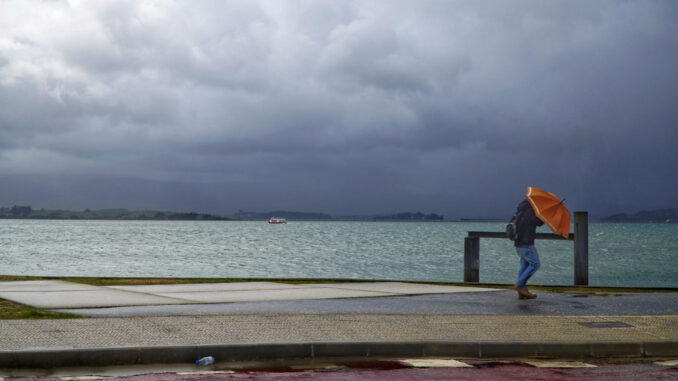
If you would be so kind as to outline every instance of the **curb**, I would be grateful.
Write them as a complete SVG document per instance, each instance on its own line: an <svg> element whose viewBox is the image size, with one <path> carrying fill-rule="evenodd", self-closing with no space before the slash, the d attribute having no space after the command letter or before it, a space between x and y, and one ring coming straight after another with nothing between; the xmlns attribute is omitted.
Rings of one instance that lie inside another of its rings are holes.
<svg viewBox="0 0 678 381"><path fill-rule="evenodd" d="M655 357L678 357L678 341L634 342L596 342L586 343L564 342L469 342L426 341L422 342L332 342L276 343L171 346L123 347L74 349L52 349L9 351L0 351L0 368L48 368L82 366L101 366L191 363L204 356L214 356L218 362L239 362L250 361L319 359L324 358L350 358L427 357L442 356L472 358L489 358L543 356L576 359L623 357L632 358Z"/></svg>

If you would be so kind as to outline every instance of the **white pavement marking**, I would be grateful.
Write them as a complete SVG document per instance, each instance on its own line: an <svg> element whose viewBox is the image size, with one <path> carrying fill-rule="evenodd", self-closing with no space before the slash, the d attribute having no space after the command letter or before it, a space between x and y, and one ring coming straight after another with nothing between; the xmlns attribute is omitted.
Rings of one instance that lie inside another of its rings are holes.
<svg viewBox="0 0 678 381"><path fill-rule="evenodd" d="M111 377L95 376L76 376L72 377L60 377L59 379L63 381L67 381L96 380L100 380L109 378Z"/></svg>
<svg viewBox="0 0 678 381"><path fill-rule="evenodd" d="M674 366L678 365L678 360L666 360L664 361L658 361L654 363L660 365L665 366Z"/></svg>
<svg viewBox="0 0 678 381"><path fill-rule="evenodd" d="M178 372L175 374L180 375L202 375L223 374L232 374L236 372L229 370L224 370L222 371L200 371L182 372Z"/></svg>
<svg viewBox="0 0 678 381"><path fill-rule="evenodd" d="M529 364L536 367L545 368L588 368L597 367L594 365L582 362L574 361L526 361L525 363Z"/></svg>
<svg viewBox="0 0 678 381"><path fill-rule="evenodd" d="M451 359L406 359L404 360L400 360L401 363L414 367L420 368L439 367L472 367L472 366L463 362L457 360Z"/></svg>

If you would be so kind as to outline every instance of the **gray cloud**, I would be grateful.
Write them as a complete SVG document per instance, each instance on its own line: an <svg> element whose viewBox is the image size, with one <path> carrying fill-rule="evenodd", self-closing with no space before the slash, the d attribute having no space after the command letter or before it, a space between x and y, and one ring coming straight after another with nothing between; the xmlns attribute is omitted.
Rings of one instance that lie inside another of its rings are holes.
<svg viewBox="0 0 678 381"><path fill-rule="evenodd" d="M342 214L424 210L450 216L501 216L512 210L527 185L542 187L568 198L571 209L586 209L597 215L645 208L678 207L676 103L678 96L678 6L672 1L634 2L604 1L576 4L565 2L480 3L473 1L332 1L76 2L56 1L37 3L9 1L0 4L0 175L7 185L0 192L0 204L26 203L47 207L109 207L162 208L230 213L236 210L297 209Z"/></svg>

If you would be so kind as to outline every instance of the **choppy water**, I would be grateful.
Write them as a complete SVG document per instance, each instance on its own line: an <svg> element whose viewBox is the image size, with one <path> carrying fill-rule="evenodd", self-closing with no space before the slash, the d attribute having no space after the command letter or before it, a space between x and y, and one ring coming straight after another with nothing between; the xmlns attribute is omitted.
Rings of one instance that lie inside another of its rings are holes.
<svg viewBox="0 0 678 381"><path fill-rule="evenodd" d="M286 225L269 225L265 222L80 221L0 220L0 275L155 277L339 278L440 281L463 281L463 241L468 231L502 231L504 223L291 222ZM591 285L678 287L678 224L609 224L589 223L589 280ZM573 242L540 240L536 242L543 265L530 282L536 284L573 284ZM480 258L480 282L510 283L515 281L518 259L510 241L501 239L481 239ZM548 232L543 226L539 231Z"/></svg>

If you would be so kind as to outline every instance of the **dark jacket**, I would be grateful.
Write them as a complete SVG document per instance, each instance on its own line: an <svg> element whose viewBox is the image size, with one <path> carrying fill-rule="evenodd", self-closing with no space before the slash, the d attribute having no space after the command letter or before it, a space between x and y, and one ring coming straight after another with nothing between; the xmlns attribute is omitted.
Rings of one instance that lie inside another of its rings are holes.
<svg viewBox="0 0 678 381"><path fill-rule="evenodd" d="M536 227L544 224L535 214L531 205L527 199L525 199L518 205L516 213L518 218L517 217L516 225L517 237L515 241L515 246L517 247L530 245L534 245L534 241L536 233Z"/></svg>

